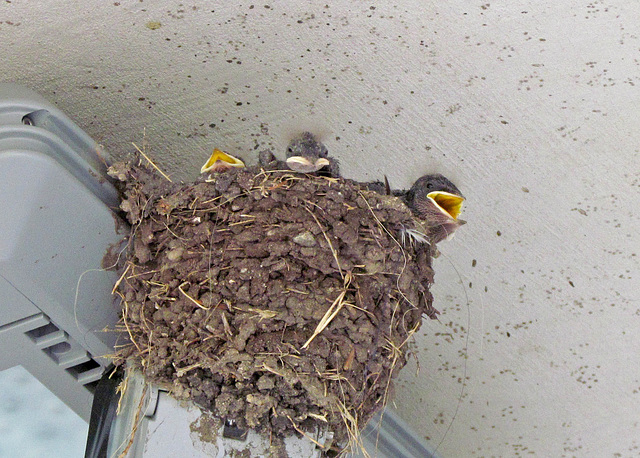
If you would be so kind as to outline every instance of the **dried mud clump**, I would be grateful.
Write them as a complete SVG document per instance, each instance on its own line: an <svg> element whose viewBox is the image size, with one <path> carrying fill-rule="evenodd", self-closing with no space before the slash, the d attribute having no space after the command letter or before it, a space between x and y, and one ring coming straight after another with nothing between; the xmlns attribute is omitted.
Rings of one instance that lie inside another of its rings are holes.
<svg viewBox="0 0 640 458"><path fill-rule="evenodd" d="M400 244L400 229L416 227L417 222L400 199L367 191L363 185L345 180L253 168L235 169L192 184L172 184L146 166L118 163L109 172L121 182L122 206L132 227L126 258L116 290L122 301L122 322L131 343L117 350L116 364L138 362L147 378L168 388L178 398L190 399L219 416L234 419L241 428L253 428L276 437L326 426L342 442L357 432L388 399L393 379L405 364L409 338L420 326L423 315L436 317L429 288L433 280L431 261L434 248L426 243Z"/></svg>

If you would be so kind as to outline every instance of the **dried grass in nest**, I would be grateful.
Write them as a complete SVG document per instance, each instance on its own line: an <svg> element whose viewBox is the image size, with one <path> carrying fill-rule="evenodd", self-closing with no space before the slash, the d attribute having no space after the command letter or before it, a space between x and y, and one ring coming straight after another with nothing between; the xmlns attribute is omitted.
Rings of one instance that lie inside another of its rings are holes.
<svg viewBox="0 0 640 458"><path fill-rule="evenodd" d="M436 317L429 288L434 278L431 263L433 248L428 244L402 245L397 238L401 228L414 228L418 223L400 199L371 192L351 181L250 168L233 170L193 184L170 183L148 166L120 163L109 172L121 181L122 206L131 224L130 249L120 277L113 290L122 299L122 323L130 344L118 349L115 359L117 364L134 361L151 381L170 388L174 397L190 399L220 416L234 418L239 426L281 436L326 427L334 432L338 442L357 441L358 431L388 400L396 374L406 363L407 347L425 315Z"/></svg>

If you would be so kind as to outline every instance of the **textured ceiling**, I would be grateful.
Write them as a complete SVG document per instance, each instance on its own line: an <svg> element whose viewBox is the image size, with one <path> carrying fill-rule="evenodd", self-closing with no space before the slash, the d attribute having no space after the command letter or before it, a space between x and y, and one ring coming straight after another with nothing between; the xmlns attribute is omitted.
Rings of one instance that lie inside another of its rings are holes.
<svg viewBox="0 0 640 458"><path fill-rule="evenodd" d="M393 187L406 187L426 171L439 171L449 176L468 198L463 216L468 222L452 241L442 243L434 290L441 320L425 322L416 340L418 366L413 359L402 374L395 401L399 413L444 456L537 454L541 456L637 454L640 446L640 376L638 372L640 304L639 280L640 136L640 5L626 0L584 0L487 3L467 0L375 2L349 1L324 2L264 1L260 2L42 1L6 0L0 4L0 41L3 47L0 80L16 82L36 90L61 108L116 158L133 152L132 141L143 147L167 173L182 180L194 177L214 146L254 163L260 149L271 147L282 157L287 140L306 128L321 135L347 177L366 180L387 175Z"/></svg>

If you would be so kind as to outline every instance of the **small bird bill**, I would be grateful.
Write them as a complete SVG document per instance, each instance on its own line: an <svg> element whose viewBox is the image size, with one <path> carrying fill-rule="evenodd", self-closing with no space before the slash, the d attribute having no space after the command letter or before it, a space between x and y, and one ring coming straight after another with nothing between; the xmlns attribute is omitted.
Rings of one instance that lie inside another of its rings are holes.
<svg viewBox="0 0 640 458"><path fill-rule="evenodd" d="M243 161L216 148L201 169L201 173L214 172L222 172L234 167L239 168L246 167Z"/></svg>
<svg viewBox="0 0 640 458"><path fill-rule="evenodd" d="M465 199L462 196L443 191L435 191L427 194L427 198L430 199L436 208L455 220L457 220L461 212L463 203Z"/></svg>
<svg viewBox="0 0 640 458"><path fill-rule="evenodd" d="M316 172L326 166L329 166L330 164L329 160L325 158L318 158L317 160L313 161L308 158L301 156L292 156L286 159L287 166L292 170L303 173L311 173Z"/></svg>

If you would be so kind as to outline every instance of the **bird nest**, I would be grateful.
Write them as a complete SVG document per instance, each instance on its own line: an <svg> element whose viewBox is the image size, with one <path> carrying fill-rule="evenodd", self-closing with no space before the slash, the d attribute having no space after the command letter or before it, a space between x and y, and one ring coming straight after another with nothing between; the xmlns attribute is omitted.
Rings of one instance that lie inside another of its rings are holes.
<svg viewBox="0 0 640 458"><path fill-rule="evenodd" d="M318 177L281 170L266 171L257 167L239 168L212 175L208 180L185 185L171 183L144 164L118 163L109 172L121 182L122 206L132 227L128 240L129 248L116 289L122 303L122 327L131 343L117 349L116 364L138 364L149 380L169 388L174 397L192 400L220 417L234 420L240 428L253 428L275 438L325 427L334 433L338 443L356 437L358 431L389 399L394 379L405 364L411 336L420 328L423 315L435 318L431 293L433 244L401 241L399 234L420 224L400 198L368 191L364 185L339 178Z"/></svg>

